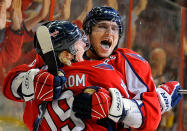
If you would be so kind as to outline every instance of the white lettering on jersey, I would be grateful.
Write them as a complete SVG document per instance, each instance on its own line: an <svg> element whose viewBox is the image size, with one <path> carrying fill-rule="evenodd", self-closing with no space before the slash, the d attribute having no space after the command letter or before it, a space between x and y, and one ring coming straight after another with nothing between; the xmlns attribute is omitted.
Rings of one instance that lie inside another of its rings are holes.
<svg viewBox="0 0 187 131"><path fill-rule="evenodd" d="M85 86L85 75L84 73L80 79L79 75L76 75L76 86L79 86L79 83L83 85L81 86Z"/></svg>
<svg viewBox="0 0 187 131"><path fill-rule="evenodd" d="M85 86L85 74L81 74L83 75L81 76L77 74L73 75L70 75L67 79L67 81L65 85L64 84L65 88L69 87L78 86L82 85L80 86Z"/></svg>
<svg viewBox="0 0 187 131"><path fill-rule="evenodd" d="M72 87L74 85L75 81L75 79L73 75L71 75L68 77L68 81L69 87Z"/></svg>

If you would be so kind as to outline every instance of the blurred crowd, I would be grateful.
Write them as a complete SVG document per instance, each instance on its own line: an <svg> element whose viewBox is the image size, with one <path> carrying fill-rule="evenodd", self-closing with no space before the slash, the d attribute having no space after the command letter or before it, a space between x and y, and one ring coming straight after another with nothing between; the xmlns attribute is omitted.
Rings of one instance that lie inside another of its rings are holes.
<svg viewBox="0 0 187 131"><path fill-rule="evenodd" d="M133 2L131 38L131 48L139 53L149 61L152 69L153 78L155 79L155 84L158 85L169 80L179 80L180 48L180 42L181 16L179 7L174 7L168 3L162 0L134 0ZM9 70L14 67L21 64L28 64L32 62L36 54L33 44L33 40L34 34L38 26L42 24L45 21L49 20L51 5L51 0L0 0L0 88L2 87L3 79ZM129 0L78 0L55 0L55 3L53 15L53 20L68 20L78 25L79 29L82 27L82 23L88 11L90 11L94 6L103 5L111 6L120 12L124 21L125 30L120 42L120 47L127 47L128 25ZM25 105L14 104L7 100L0 94L1 101L0 102L0 116L6 114L17 117L21 120L21 114ZM161 123L158 130L169 130L173 129L177 120L175 109L163 115ZM187 41L186 38L184 47L185 53L185 59L184 88L187 89L187 71L186 66L187 62ZM187 107L184 106L184 113L187 113ZM2 124L0 120L0 126ZM14 107L14 110L11 108Z"/></svg>

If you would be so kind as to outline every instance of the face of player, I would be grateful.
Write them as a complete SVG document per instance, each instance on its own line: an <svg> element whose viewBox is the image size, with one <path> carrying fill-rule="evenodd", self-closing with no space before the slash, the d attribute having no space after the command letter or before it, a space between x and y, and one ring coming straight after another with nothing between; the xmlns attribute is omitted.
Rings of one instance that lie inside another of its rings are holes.
<svg viewBox="0 0 187 131"><path fill-rule="evenodd" d="M80 38L78 41L77 40L74 46L76 50L76 56L75 54L76 61L78 61L79 62L84 60L83 57L83 55L87 48L86 45L85 41L84 43Z"/></svg>
<svg viewBox="0 0 187 131"><path fill-rule="evenodd" d="M119 30L118 26L116 22L108 21L100 21L93 27L92 28L92 32L89 36L90 42L95 50L98 56L104 58L110 56L116 46L118 42L119 36ZM88 53L89 58L90 57L94 57L94 55L90 50Z"/></svg>
<svg viewBox="0 0 187 131"><path fill-rule="evenodd" d="M84 40L80 39L76 41L74 45L75 51L76 49L76 53L74 54L70 53L67 51L66 50L61 52L62 53L59 53L58 57L61 63L63 63L65 65L71 66L72 62L73 62L78 61L76 62L80 62L84 60L83 57L84 52L86 51L87 47L86 43L82 41ZM74 61L74 58L76 60Z"/></svg>

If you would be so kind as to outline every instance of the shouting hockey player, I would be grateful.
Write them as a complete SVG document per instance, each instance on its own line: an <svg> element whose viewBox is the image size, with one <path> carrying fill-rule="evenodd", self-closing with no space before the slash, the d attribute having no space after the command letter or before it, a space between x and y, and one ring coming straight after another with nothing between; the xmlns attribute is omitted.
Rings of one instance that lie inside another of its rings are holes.
<svg viewBox="0 0 187 131"><path fill-rule="evenodd" d="M27 104L24 116L25 122L30 129L32 129L32 127L37 118L40 107L39 108L33 105L38 105L47 98L51 102L47 104L47 108L39 130L55 130L59 129L70 130L99 130L116 129L121 130L132 127L135 128L152 130L156 129L160 121L161 113L161 104L163 112L169 110L179 102L181 97L176 91L180 86L178 82L170 82L161 86L160 91L156 91L154 83L151 74L150 66L146 60L136 53L128 49L118 49L117 47L119 39L122 34L123 28L121 18L117 11L110 7L96 7L90 11L84 22L83 27L89 38L92 47L85 53L85 57L86 61L75 63L70 66L64 66L63 69L66 74L67 82L65 86L67 88L58 95L55 94L55 88L62 84L63 78L60 76L54 76L44 71L44 64L38 56L30 66L24 65L13 69L7 76L4 82L4 94L7 98L18 101L28 100L28 102L33 104ZM80 93L87 87L96 90L92 95L88 95L88 93ZM35 91L25 95L23 91L24 85ZM67 28L70 36L75 31L69 31L73 28ZM61 37L53 40L57 42L66 37ZM107 71L115 72L117 75L111 73L107 75ZM53 90L52 93L46 94L49 90ZM86 68L86 65L92 67L91 69ZM161 94L165 94L165 99L164 100ZM26 82L32 83L28 87ZM158 99L157 94L160 96L160 103ZM66 106L61 106L62 103L66 103ZM91 76L86 74L94 72ZM32 95L32 99L26 99ZM74 112L71 111L72 107L72 102ZM24 80L25 76L29 81ZM104 89L105 88L109 89L109 92ZM76 66L77 70L73 70ZM101 94L105 94L103 98ZM169 102L165 102L166 98ZM29 115L33 114L33 118ZM100 95L99 99L96 97ZM52 34L55 32L49 32ZM97 72L94 70L100 70ZM50 97L46 96L50 94ZM33 99L35 101L29 101Z"/></svg>

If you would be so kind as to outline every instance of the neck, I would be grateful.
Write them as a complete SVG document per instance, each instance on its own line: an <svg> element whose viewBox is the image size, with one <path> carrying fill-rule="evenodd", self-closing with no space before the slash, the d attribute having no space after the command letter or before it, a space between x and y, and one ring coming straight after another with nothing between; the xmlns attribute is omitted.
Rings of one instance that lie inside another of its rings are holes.
<svg viewBox="0 0 187 131"><path fill-rule="evenodd" d="M86 56L90 59L95 60L99 60L104 58L99 57L96 53L92 53L94 52L89 49L86 53Z"/></svg>

